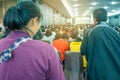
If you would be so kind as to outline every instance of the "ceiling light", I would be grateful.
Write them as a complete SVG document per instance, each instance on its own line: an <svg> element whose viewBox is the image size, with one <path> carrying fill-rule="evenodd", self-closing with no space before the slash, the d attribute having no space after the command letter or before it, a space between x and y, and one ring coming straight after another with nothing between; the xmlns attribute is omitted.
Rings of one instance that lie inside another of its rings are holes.
<svg viewBox="0 0 120 80"><path fill-rule="evenodd" d="M112 10L112 12L115 12L117 10Z"/></svg>
<svg viewBox="0 0 120 80"><path fill-rule="evenodd" d="M79 12L79 10L74 10L74 12Z"/></svg>
<svg viewBox="0 0 120 80"><path fill-rule="evenodd" d="M88 12L91 10L86 10Z"/></svg>
<svg viewBox="0 0 120 80"><path fill-rule="evenodd" d="M77 0L72 0L75 1L79 1Z"/></svg>
<svg viewBox="0 0 120 80"><path fill-rule="evenodd" d="M118 3L119 2L116 2L112 1L111 4L114 5Z"/></svg>
<svg viewBox="0 0 120 80"><path fill-rule="evenodd" d="M110 7L105 6L102 8L107 9Z"/></svg>
<svg viewBox="0 0 120 80"><path fill-rule="evenodd" d="M76 14L78 14L78 12L73 12Z"/></svg>
<svg viewBox="0 0 120 80"><path fill-rule="evenodd" d="M88 8L91 9L93 9L93 7Z"/></svg>
<svg viewBox="0 0 120 80"><path fill-rule="evenodd" d="M82 15L84 16L88 15L88 12L86 12Z"/></svg>
<svg viewBox="0 0 120 80"><path fill-rule="evenodd" d="M69 5L66 1L67 0L61 0L63 4L69 13L71 17L72 15L73 17L71 7Z"/></svg>
<svg viewBox="0 0 120 80"><path fill-rule="evenodd" d="M78 16L78 14L74 14L74 16Z"/></svg>
<svg viewBox="0 0 120 80"><path fill-rule="evenodd" d="M113 16L119 14L120 14L120 11L116 12L107 14L109 15L107 16Z"/></svg>
<svg viewBox="0 0 120 80"><path fill-rule="evenodd" d="M74 8L74 10L78 10L78 8Z"/></svg>
<svg viewBox="0 0 120 80"><path fill-rule="evenodd" d="M88 13L84 13L83 15L84 17L88 15Z"/></svg>
<svg viewBox="0 0 120 80"><path fill-rule="evenodd" d="M79 7L81 5L79 4L76 4L71 6L75 7Z"/></svg>
<svg viewBox="0 0 120 80"><path fill-rule="evenodd" d="M94 5L97 5L99 3L96 2L94 2L90 4Z"/></svg>

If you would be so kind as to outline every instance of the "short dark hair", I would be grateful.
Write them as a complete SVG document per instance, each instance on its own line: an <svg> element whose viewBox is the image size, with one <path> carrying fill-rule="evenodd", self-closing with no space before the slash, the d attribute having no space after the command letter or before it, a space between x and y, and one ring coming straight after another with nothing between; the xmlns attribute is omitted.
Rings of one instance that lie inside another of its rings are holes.
<svg viewBox="0 0 120 80"><path fill-rule="evenodd" d="M2 29L0 26L0 31L1 33Z"/></svg>
<svg viewBox="0 0 120 80"><path fill-rule="evenodd" d="M68 41L69 37L68 33L63 33L61 37L63 38L61 39L67 39Z"/></svg>
<svg viewBox="0 0 120 80"><path fill-rule="evenodd" d="M48 28L45 35L48 37L52 35L52 31L49 29Z"/></svg>
<svg viewBox="0 0 120 80"><path fill-rule="evenodd" d="M73 39L77 38L79 33L77 28L73 28L71 32L71 36Z"/></svg>
<svg viewBox="0 0 120 80"><path fill-rule="evenodd" d="M99 23L103 21L106 21L107 19L107 11L103 8L97 8L99 9L95 9L93 12L93 16L98 22Z"/></svg>
<svg viewBox="0 0 120 80"><path fill-rule="evenodd" d="M38 17L39 21L41 17L41 15L40 8L34 3L31 1L24 1L20 2L15 6L10 7L7 11L4 17L3 23L5 27L11 30L20 30L26 26L31 19L35 17Z"/></svg>

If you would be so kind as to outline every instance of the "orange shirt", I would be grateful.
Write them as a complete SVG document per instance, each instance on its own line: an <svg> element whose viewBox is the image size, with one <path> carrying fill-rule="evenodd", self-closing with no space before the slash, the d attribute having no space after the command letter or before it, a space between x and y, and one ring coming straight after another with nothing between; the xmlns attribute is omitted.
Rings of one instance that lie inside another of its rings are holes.
<svg viewBox="0 0 120 80"><path fill-rule="evenodd" d="M68 42L62 39L57 39L59 40L54 40L53 42L53 46L58 50L59 50L61 54L62 62L65 58L65 51L67 51L69 47L68 44Z"/></svg>

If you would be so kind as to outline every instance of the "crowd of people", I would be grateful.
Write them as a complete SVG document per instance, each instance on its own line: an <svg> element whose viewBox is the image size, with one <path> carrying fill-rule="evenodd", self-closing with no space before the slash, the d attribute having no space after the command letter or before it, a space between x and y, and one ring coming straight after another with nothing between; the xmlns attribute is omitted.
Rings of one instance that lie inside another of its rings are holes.
<svg viewBox="0 0 120 80"><path fill-rule="evenodd" d="M97 9L93 11L94 23L95 24L89 24L67 25L59 25L41 26L40 21L42 15L38 5L37 5L31 1L23 1L18 3L14 6L10 7L5 14L3 21L3 23L1 19L0 22L0 80L66 80L64 74L63 70L64 68L65 55L65 51L69 51L78 52L83 55L83 65L79 65L81 66L85 69L87 69L87 74L84 75L85 76L87 75L87 80L120 80L119 73L120 75L119 67L120 69L120 50L119 52L120 44L120 36L118 32L111 27L106 23L107 17L107 12L105 9L101 8Z"/></svg>

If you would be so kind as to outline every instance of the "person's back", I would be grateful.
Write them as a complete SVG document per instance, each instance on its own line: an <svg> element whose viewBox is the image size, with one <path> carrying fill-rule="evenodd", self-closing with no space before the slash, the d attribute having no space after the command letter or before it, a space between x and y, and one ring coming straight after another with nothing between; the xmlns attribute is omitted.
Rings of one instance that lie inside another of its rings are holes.
<svg viewBox="0 0 120 80"><path fill-rule="evenodd" d="M1 40L0 41L0 80L65 80L65 78L62 69L60 60L56 52L52 46L44 42L32 39L33 37L38 31L40 27L39 21L41 17L41 15L39 7L34 3L30 1L24 1L19 3L15 6L10 7L6 13L4 19L4 26L12 31L7 37ZM11 16L11 17L8 16L12 15Z"/></svg>
<svg viewBox="0 0 120 80"><path fill-rule="evenodd" d="M67 40L68 40L68 34L65 33L63 34L62 34L62 37L53 41L52 45L59 51L60 51L61 54L61 57L63 62L65 58L65 51L67 51L69 47L68 42ZM67 39L67 40L66 40Z"/></svg>
<svg viewBox="0 0 120 80"><path fill-rule="evenodd" d="M107 19L107 11L101 8L100 9L96 9L93 14L96 21L94 22L96 22L96 26L90 31L86 37L88 37L85 39L87 39L85 43L84 41L81 47L81 53L84 55L86 55L88 63L87 68L87 72L88 80L120 80L120 75L119 77L120 71L119 72L120 64L120 56L119 58L120 54L120 50L119 52L120 44L120 37L118 33L105 23L105 22ZM87 46L84 46L85 45Z"/></svg>
<svg viewBox="0 0 120 80"><path fill-rule="evenodd" d="M119 64L120 58L120 50L119 52L120 44L120 35L119 37L118 33L108 26L99 26L95 28L89 35L88 41L87 52L88 68L88 72L89 76L87 77L91 78L88 80L120 80L119 73L120 75L119 67L120 69L120 62ZM96 78L94 76L95 74Z"/></svg>
<svg viewBox="0 0 120 80"><path fill-rule="evenodd" d="M70 46L69 44L70 48L70 51L79 52L80 52L81 42L80 40L79 42L75 41L77 42L74 41L70 42Z"/></svg>
<svg viewBox="0 0 120 80"><path fill-rule="evenodd" d="M64 80L64 76L60 75L62 70L61 65L60 67L61 64L58 57L55 52L53 48L49 45L41 41L33 40L29 40L29 41L24 43L17 48L13 51L12 50L12 54L13 58L8 61L4 62L0 64L0 80ZM17 38L22 37L28 34L24 33L22 33L18 31L14 31L16 32L12 32L11 35L10 35L4 39L0 41L0 48L0 52L1 52L9 47ZM19 34L20 36L17 35ZM1 45L5 45L3 46Z"/></svg>

